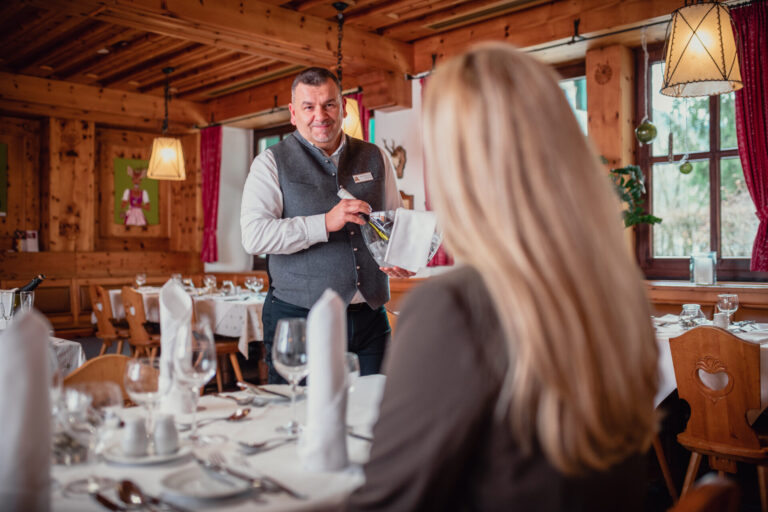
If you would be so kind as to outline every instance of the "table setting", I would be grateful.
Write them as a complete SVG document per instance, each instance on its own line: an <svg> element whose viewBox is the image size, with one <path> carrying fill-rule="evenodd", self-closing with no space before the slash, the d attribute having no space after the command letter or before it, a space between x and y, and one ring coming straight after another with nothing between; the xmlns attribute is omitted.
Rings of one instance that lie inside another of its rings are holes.
<svg viewBox="0 0 768 512"><path fill-rule="evenodd" d="M14 392L13 403L6 404L10 412L2 426L3 468L26 466L19 474L5 473L0 483L3 499L29 510L48 509L41 500L50 499L50 510L249 510L258 507L268 510L312 510L337 508L363 480L361 465L367 460L385 380L383 375L360 377L355 355L346 353L345 305L339 296L328 289L305 319L285 319L278 324L273 351L277 369L291 384L260 386L243 382L241 391L200 396L200 390L215 374L216 360L210 326L190 323L193 300L177 283L168 281L159 294L159 306L165 334L160 337L165 357L130 359L121 380L130 402L125 402L119 384L107 380L64 387L55 363L33 347L47 338L47 322L34 310L0 336L13 340L23 335L26 348L4 362L3 378L15 378L22 400ZM36 403L29 413L26 409L30 402Z"/></svg>

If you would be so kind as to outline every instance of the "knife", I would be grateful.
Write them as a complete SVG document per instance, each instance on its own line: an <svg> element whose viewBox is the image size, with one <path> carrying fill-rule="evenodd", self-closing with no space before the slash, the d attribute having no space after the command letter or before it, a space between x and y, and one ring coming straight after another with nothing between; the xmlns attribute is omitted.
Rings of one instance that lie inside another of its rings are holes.
<svg viewBox="0 0 768 512"><path fill-rule="evenodd" d="M119 512L126 511L127 508L119 505L106 497L100 493L95 493L90 495L100 504L106 508L115 512Z"/></svg>
<svg viewBox="0 0 768 512"><path fill-rule="evenodd" d="M256 393L266 393L281 397L283 398L290 399L290 396L283 393L271 390L266 388L262 386L258 386L245 382L237 382L237 385L243 389L247 389Z"/></svg>
<svg viewBox="0 0 768 512"><path fill-rule="evenodd" d="M207 460L200 459L195 457L196 462L205 468L217 472L228 475L248 483L255 489L266 490L264 484L265 483L294 498L300 500L305 500L309 498L305 495L301 494L285 486L273 478L266 476L259 478L255 478L248 475L232 469L224 465L217 464Z"/></svg>

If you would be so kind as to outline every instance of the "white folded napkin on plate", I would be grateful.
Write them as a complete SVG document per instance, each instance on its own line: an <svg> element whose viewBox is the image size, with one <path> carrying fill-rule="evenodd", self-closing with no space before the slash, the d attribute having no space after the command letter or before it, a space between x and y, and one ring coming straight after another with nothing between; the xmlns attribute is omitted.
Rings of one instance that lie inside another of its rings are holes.
<svg viewBox="0 0 768 512"><path fill-rule="evenodd" d="M310 310L307 320L307 354L309 374L308 380L306 425L302 433L299 448L299 454L305 468L312 471L330 471L344 469L348 464L346 437L347 374L345 357L347 341L346 326L346 306L338 294L328 288Z"/></svg>
<svg viewBox="0 0 768 512"><path fill-rule="evenodd" d="M170 280L161 288L159 300L160 308L161 346L160 358L161 362L160 380L173 379L170 370L173 366L173 357L176 340L179 336L190 336L193 303L191 298L177 281ZM174 381L170 392L163 396L160 403L160 411L166 413L191 413L194 404L189 390L182 388ZM161 384L161 388L165 389L166 384Z"/></svg>
<svg viewBox="0 0 768 512"><path fill-rule="evenodd" d="M394 223L384 259L388 264L406 269L415 273L426 265L437 222L434 212L409 210L399 207L396 211Z"/></svg>
<svg viewBox="0 0 768 512"><path fill-rule="evenodd" d="M0 395L0 410L3 416L0 424L0 508L5 511L48 511L50 507L51 415L49 392L50 372L48 359L50 323L40 314L33 311L16 316L11 324L0 336L0 350L4 354L0 359L0 389L4 390Z"/></svg>

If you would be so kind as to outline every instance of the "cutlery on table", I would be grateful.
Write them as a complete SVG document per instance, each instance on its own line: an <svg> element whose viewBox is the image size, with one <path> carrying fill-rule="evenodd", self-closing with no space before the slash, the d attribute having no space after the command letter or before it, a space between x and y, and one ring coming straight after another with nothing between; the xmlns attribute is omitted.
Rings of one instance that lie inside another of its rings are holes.
<svg viewBox="0 0 768 512"><path fill-rule="evenodd" d="M150 510L155 510L152 505L166 508L174 512L187 512L187 510L161 499L143 493L140 487L131 480L122 480L118 486L118 497L127 505L137 506L141 508L146 508Z"/></svg>
<svg viewBox="0 0 768 512"><path fill-rule="evenodd" d="M227 399L235 401L238 406L243 406L250 405L256 407L263 407L269 404L264 400L260 400L259 397L248 397L240 398L232 395L228 395L216 393L218 394L213 395L219 398Z"/></svg>
<svg viewBox="0 0 768 512"><path fill-rule="evenodd" d="M240 388L248 390L258 394L259 393L265 393L277 396L288 399L290 399L289 395L266 388L262 386L258 386L248 383L239 381L237 384Z"/></svg>
<svg viewBox="0 0 768 512"><path fill-rule="evenodd" d="M251 410L250 408L239 408L229 416L216 418L208 418L197 422L197 427L200 428L211 424L218 421L234 422L245 421ZM177 427L179 431L185 431L191 429L192 425L191 423L177 423Z"/></svg>
<svg viewBox="0 0 768 512"><path fill-rule="evenodd" d="M116 503L102 494L97 492L90 495L97 501L97 502L107 509L115 512L119 512L126 511L127 508Z"/></svg>
<svg viewBox="0 0 768 512"><path fill-rule="evenodd" d="M267 492L281 492L299 500L305 500L309 498L305 495L301 494L287 487L278 481L271 477L263 475L259 478L255 478L248 475L232 469L226 465L226 461L223 455L217 452L210 454L206 462L210 467L217 468L233 477L240 479L260 488Z"/></svg>
<svg viewBox="0 0 768 512"><path fill-rule="evenodd" d="M298 437L294 436L292 437L284 437L266 440L260 442L248 443L241 441L237 442L244 453L248 455L252 455L265 452L284 445L298 440Z"/></svg>

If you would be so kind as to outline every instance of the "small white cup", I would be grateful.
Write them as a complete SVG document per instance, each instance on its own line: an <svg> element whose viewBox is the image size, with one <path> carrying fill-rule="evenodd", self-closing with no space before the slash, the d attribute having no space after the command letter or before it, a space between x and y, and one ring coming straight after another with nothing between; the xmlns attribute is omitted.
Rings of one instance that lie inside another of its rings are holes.
<svg viewBox="0 0 768 512"><path fill-rule="evenodd" d="M713 325L726 330L729 324L729 319L727 313L715 313L713 316Z"/></svg>
<svg viewBox="0 0 768 512"><path fill-rule="evenodd" d="M138 457L146 455L148 447L148 442L145 422L144 418L131 418L126 420L122 440L122 449L124 454L129 456Z"/></svg>
<svg viewBox="0 0 768 512"><path fill-rule="evenodd" d="M154 433L154 444L155 452L159 455L165 455L173 453L177 451L179 447L178 435L173 416L169 414L161 414L156 417Z"/></svg>

